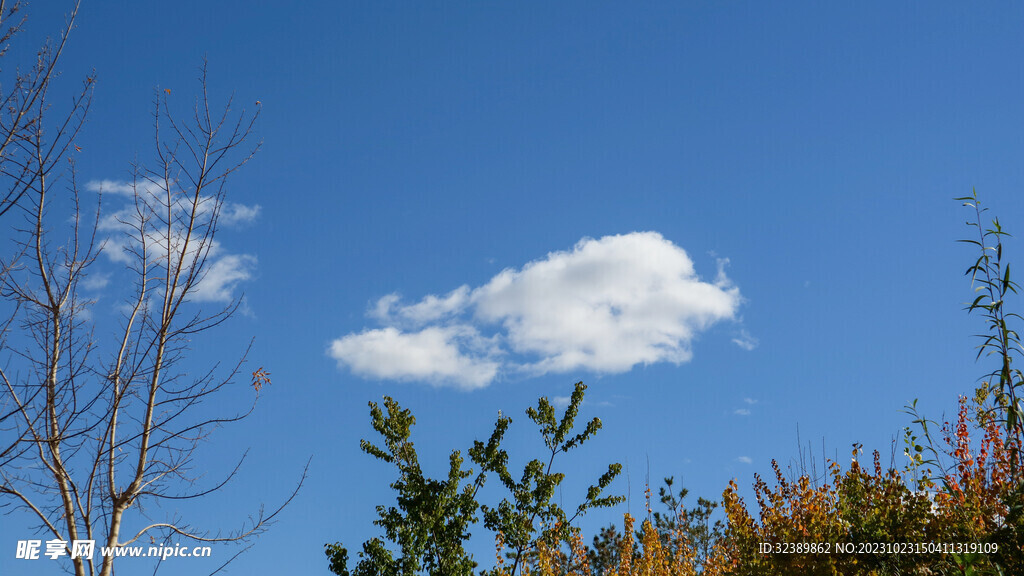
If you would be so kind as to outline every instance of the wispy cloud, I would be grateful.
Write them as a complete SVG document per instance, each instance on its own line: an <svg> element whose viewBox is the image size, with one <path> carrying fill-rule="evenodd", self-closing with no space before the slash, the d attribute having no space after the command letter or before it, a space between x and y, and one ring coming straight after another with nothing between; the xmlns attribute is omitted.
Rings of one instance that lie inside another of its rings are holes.
<svg viewBox="0 0 1024 576"><path fill-rule="evenodd" d="M752 460L750 457L746 456L740 456L736 458L736 461L745 464L752 464Z"/></svg>
<svg viewBox="0 0 1024 576"><path fill-rule="evenodd" d="M555 407L560 409L564 409L571 403L571 396L555 396L550 399L551 404ZM581 405L586 405L606 407L613 406L612 402L604 401L593 402L588 399L584 399Z"/></svg>
<svg viewBox="0 0 1024 576"><path fill-rule="evenodd" d="M134 197L137 193L142 199L160 201L165 193L165 187L159 183L143 179L136 182L130 182L114 180L93 180L86 183L85 187L87 191L103 194L130 197ZM249 224L257 220L263 209L260 205L248 205L240 203L221 201L219 207L218 222L223 225L233 226ZM217 200L209 196L202 196L197 204L201 212L212 210L217 204ZM179 208L191 207L191 202L180 203ZM113 216L106 219L109 224Z"/></svg>
<svg viewBox="0 0 1024 576"><path fill-rule="evenodd" d="M759 340L748 333L747 329L741 329L738 335L732 339L732 342L741 348L748 351L754 350L759 344Z"/></svg>
<svg viewBox="0 0 1024 576"><path fill-rule="evenodd" d="M136 190L136 186L129 182L110 180L94 180L86 183L86 190L92 192L104 194L109 194L127 196L133 196Z"/></svg>
<svg viewBox="0 0 1024 576"><path fill-rule="evenodd" d="M248 205L237 203L225 203L221 210L219 217L219 223L231 226L249 224L255 221L261 213L262 209L260 205Z"/></svg>
<svg viewBox="0 0 1024 576"><path fill-rule="evenodd" d="M750 416L752 412L751 408L742 407L740 408L736 408L733 412L734 415L741 416ZM752 406L757 403L757 400L749 397L742 398L742 402L748 406Z"/></svg>
<svg viewBox="0 0 1024 576"><path fill-rule="evenodd" d="M535 375L583 370L599 373L624 373L639 364L684 363L692 358L692 342L697 335L719 321L734 319L741 300L739 289L732 285L721 266L713 282L701 280L684 250L652 231L580 240L571 250L553 252L518 269L507 268L480 287L461 286L444 295L430 295L407 305L397 293L386 295L370 307L369 315L384 327L346 335L332 343L328 353L342 365L365 377L426 381L469 388L483 386L505 371ZM492 347L484 354L472 348L473 339L439 339L454 328L458 334L491 332ZM422 334L432 329L432 345L404 349L410 342L401 338ZM413 353L417 359L415 371L386 363ZM471 377L458 375L455 365L470 369Z"/></svg>
<svg viewBox="0 0 1024 576"><path fill-rule="evenodd" d="M110 278L110 274L98 273L94 272L85 277L81 284L82 288L91 291L98 291L103 289L109 284Z"/></svg>
<svg viewBox="0 0 1024 576"><path fill-rule="evenodd" d="M568 396L556 396L551 399L551 403L554 407L562 409L566 408L569 404L572 398Z"/></svg>
<svg viewBox="0 0 1024 576"><path fill-rule="evenodd" d="M164 206L167 202L167 194L159 184L147 181L137 183L109 180L94 180L86 184L86 190L138 199L138 204L129 200L100 219L97 229L105 234L104 253L111 261L121 264L132 264L141 245L143 233L149 252L159 261L161 253L167 260L167 254L184 253L187 260L205 259L204 275L193 288L190 299L197 302L229 302L235 298L238 285L254 276L257 260L254 255L230 253L219 241L208 239L201 241L189 238L181 222L193 209L193 200L179 193L172 200L175 224L169 225L146 221L147 206ZM253 221L260 214L260 207L229 203L221 203L219 222L229 224L239 224ZM218 202L216 198L205 196L197 199L194 208L201 217L210 217Z"/></svg>

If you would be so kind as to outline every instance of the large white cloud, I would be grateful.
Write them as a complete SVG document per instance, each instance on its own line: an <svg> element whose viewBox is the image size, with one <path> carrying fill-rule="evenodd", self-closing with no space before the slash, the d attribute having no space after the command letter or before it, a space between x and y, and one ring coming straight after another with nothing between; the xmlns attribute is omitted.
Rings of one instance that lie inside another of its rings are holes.
<svg viewBox="0 0 1024 576"><path fill-rule="evenodd" d="M519 269L506 269L475 290L464 285L443 296L430 295L413 304L404 304L396 293L380 298L369 313L386 327L348 335L333 342L328 353L358 375L384 379L421 380L464 387L486 386L502 371L519 371L534 375L584 370L599 373L623 373L637 365L664 362L679 364L692 359L692 342L699 333L719 321L734 319L742 297L721 270L711 283L700 278L685 251L655 232L638 232L579 241L571 250L554 252ZM492 349L481 352L479 330L493 330Z"/></svg>
<svg viewBox="0 0 1024 576"><path fill-rule="evenodd" d="M468 389L486 386L496 377L500 363L488 357L496 355L494 350L488 350L487 342L472 327L464 326L445 327L429 327L417 332L405 333L394 327L370 330L346 336L332 342L329 351L330 355L349 366L354 373L368 377L399 380L417 380L440 384L451 384Z"/></svg>
<svg viewBox="0 0 1024 576"><path fill-rule="evenodd" d="M647 232L580 240L572 251L551 253L545 259L527 264L521 271L505 270L475 292L476 315L484 321L500 322L507 331L509 346L515 351L540 357L531 367L539 372L562 372L581 369L612 373L628 371L635 365L669 361L677 364L691 359L690 343L696 333L717 321L733 317L739 302L739 292L722 278L715 284L700 281L686 252L656 233Z"/></svg>

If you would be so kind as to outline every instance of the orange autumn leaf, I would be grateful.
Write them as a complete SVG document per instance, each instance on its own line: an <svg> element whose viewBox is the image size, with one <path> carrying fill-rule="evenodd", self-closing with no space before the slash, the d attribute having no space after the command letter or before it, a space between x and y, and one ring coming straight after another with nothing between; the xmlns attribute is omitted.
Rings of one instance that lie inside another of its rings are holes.
<svg viewBox="0 0 1024 576"><path fill-rule="evenodd" d="M257 393L260 392L263 386L271 384L270 373L261 367L252 373L252 386Z"/></svg>

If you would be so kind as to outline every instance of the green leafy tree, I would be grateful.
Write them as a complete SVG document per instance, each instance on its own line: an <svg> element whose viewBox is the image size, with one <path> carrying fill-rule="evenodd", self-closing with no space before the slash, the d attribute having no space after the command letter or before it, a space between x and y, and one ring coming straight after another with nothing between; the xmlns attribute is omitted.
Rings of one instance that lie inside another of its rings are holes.
<svg viewBox="0 0 1024 576"><path fill-rule="evenodd" d="M622 497L605 495L605 491L621 470L620 464L610 464L570 516L553 498L565 475L553 469L557 456L581 446L602 428L599 418L592 419L578 432L574 426L586 387L578 382L568 406L560 418L546 397L527 410L528 417L538 425L546 449L543 459L530 460L517 480L508 469L509 455L500 445L512 419L500 415L487 442L477 440L467 452L474 468L464 468L465 459L457 449L450 454L448 476L439 480L424 475L410 434L416 418L389 396L384 398L384 409L371 401L371 424L382 440L381 445L361 440L362 451L397 468L398 478L390 485L397 495L394 506L377 506L378 519L373 523L383 529L384 537L365 541L354 569L348 570L349 552L341 543L325 545L331 571L341 576L412 576L418 574L453 576L471 575L478 564L465 549L472 525L483 519L483 526L495 533L507 552L510 568L494 568L489 574L521 575L542 542L555 547L573 534L573 522L591 508L610 507L622 501ZM488 477L495 476L508 493L495 507L481 504L478 496Z"/></svg>

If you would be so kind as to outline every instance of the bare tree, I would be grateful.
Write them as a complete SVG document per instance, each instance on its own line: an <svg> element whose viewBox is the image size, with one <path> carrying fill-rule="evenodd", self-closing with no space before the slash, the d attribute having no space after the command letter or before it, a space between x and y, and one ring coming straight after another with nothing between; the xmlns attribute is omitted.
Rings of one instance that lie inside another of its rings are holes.
<svg viewBox="0 0 1024 576"><path fill-rule="evenodd" d="M57 64L64 50L78 14L78 3L74 4L56 40L47 39L35 54L35 58L26 69L9 64L11 43L21 33L26 21L23 2L0 0L0 72L6 73L0 82L0 217L19 207L25 215L32 216L33 210L28 206L32 189L40 185L39 178L56 170L82 125L91 101L94 76L86 77L83 87L68 109L55 122L51 120L52 130L45 143L42 135L44 115L52 115L51 104L48 98L53 80L57 77ZM0 432L6 430L3 425L18 413L6 395L0 392ZM0 264L0 287L5 284L19 254L16 250ZM0 323L0 349L6 348L10 326L17 316L14 312L3 316L4 321ZM0 436L0 468L13 457L19 442L3 444ZM12 305L17 311L17 302L3 302Z"/></svg>
<svg viewBox="0 0 1024 576"><path fill-rule="evenodd" d="M38 520L38 529L65 543L68 566L77 575L112 575L114 556L97 553L174 536L201 542L245 541L262 532L297 492L306 474L280 508L259 512L232 532L198 529L176 515L154 518L147 504L209 496L224 487L238 473L241 462L220 481L199 487L194 453L214 429L249 416L269 375L261 369L254 372L246 406L237 412L213 416L209 404L220 393L231 394L246 357L222 370L218 365L200 372L188 363L189 345L237 311L239 299L209 313L199 303L220 246L215 239L225 204L226 178L252 158L259 147L250 137L259 112L232 114L230 100L221 111L211 108L203 66L200 93L189 119L181 121L170 112L169 91L158 92L154 108L155 148L153 163L134 165L132 181L117 192L128 197L128 206L110 214L83 215L73 164L65 161L88 104L88 87L75 102L76 116L44 133L45 89L37 100L38 121L14 141L28 158L20 198L26 214L15 253L4 261L0 295L12 314L4 340L4 357L0 372L0 435L0 502L27 511ZM81 288L103 251L127 273L129 290L117 330L108 330ZM62 194L73 213L69 230L51 230L49 212L59 208ZM97 554L83 558L74 541L95 541Z"/></svg>
<svg viewBox="0 0 1024 576"><path fill-rule="evenodd" d="M24 71L6 64L11 43L22 30L25 22L24 2L0 0L0 70L8 72L9 77L0 82L0 177L5 181L0 192L0 217L17 206L33 186L38 175L31 148L25 144L31 141L32 132L39 129L44 108L41 104L57 74L57 64L64 51L78 13L79 3L74 4L58 37L54 40L47 40L38 51L34 62ZM76 106L64 116L65 127L85 109ZM86 81L91 85L91 75Z"/></svg>

